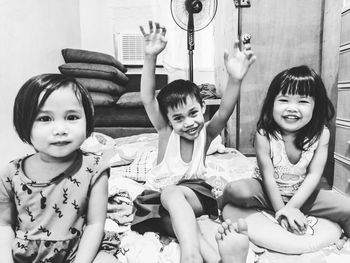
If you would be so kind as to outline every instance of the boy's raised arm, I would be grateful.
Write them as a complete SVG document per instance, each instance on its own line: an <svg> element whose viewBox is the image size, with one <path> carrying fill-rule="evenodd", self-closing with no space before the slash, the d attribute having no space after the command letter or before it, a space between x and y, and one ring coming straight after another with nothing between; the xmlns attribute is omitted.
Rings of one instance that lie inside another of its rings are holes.
<svg viewBox="0 0 350 263"><path fill-rule="evenodd" d="M159 108L158 101L156 100L155 91L156 84L155 80L155 76L156 62L158 54L162 52L166 46L167 42L165 38L166 30L160 27L159 23L155 23L155 30L152 21L149 21L149 33L146 33L143 27L140 25L140 29L144 37L144 46L145 52L143 70L142 68L141 84L140 93L142 101L148 116L154 127L158 131L167 126L167 122L162 115Z"/></svg>
<svg viewBox="0 0 350 263"><path fill-rule="evenodd" d="M224 58L225 66L229 76L226 88L222 96L220 106L218 110L214 115L207 126L207 132L209 140L214 139L221 131L225 126L235 107L236 106L240 91L241 83L250 66L256 61L256 57L252 51L250 44L244 45L243 51L239 51L238 41L235 41L233 54L231 57L226 50L224 54Z"/></svg>

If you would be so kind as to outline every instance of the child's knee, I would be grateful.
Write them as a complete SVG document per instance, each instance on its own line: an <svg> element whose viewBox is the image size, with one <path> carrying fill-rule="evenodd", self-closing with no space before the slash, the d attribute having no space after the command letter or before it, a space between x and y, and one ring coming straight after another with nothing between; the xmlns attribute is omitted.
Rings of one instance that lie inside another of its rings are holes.
<svg viewBox="0 0 350 263"><path fill-rule="evenodd" d="M236 182L231 182L227 184L223 192L224 198L227 198L234 203L235 201L239 202L240 201L246 200L252 198L252 193L251 191L244 182L240 181L234 181Z"/></svg>
<svg viewBox="0 0 350 263"><path fill-rule="evenodd" d="M161 202L163 205L167 203L174 198L176 198L176 196L183 195L182 191L181 190L178 186L174 185L170 185L170 186L165 187L162 191L160 196Z"/></svg>

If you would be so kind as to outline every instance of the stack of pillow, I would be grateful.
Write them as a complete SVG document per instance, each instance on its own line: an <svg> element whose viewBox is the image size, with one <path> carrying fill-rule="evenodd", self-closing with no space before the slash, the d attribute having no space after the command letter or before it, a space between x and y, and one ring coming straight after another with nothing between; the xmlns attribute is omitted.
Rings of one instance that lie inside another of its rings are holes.
<svg viewBox="0 0 350 263"><path fill-rule="evenodd" d="M62 54L65 62L65 64L59 66L59 70L62 74L74 77L83 85L88 89L90 93L95 106L102 106L113 105L126 90L125 86L128 82L128 77L124 74L128 69L112 56L107 54L85 50L67 48L62 50Z"/></svg>

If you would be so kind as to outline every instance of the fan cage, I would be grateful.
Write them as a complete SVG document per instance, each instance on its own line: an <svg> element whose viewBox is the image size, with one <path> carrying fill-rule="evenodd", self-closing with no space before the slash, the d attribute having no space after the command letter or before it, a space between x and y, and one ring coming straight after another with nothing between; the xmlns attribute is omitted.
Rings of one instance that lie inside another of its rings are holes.
<svg viewBox="0 0 350 263"><path fill-rule="evenodd" d="M203 9L198 13L193 13L194 27L194 31L199 31L203 29L209 25L214 18L217 10L217 0L199 0L203 5ZM189 14L185 6L185 2L188 0L171 0L170 6L173 19L178 26L182 29L186 31L189 29L187 27Z"/></svg>

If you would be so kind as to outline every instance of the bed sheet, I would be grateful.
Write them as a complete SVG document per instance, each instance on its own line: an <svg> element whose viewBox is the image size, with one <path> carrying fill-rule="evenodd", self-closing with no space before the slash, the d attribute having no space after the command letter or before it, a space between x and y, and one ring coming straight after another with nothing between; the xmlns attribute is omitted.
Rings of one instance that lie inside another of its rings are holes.
<svg viewBox="0 0 350 263"><path fill-rule="evenodd" d="M157 152L157 134L143 134L114 139L99 133L94 133L82 148L91 151L104 151L109 153L111 168L108 190L109 197L108 201L108 212L105 229L117 232L121 235L121 243L120 248L116 256L120 262L137 263L142 262L157 262L178 263L180 255L179 246L175 238L161 236L157 233L149 232L142 235L130 230L130 226L133 218L133 200L145 189L143 185L147 171L155 164ZM207 156L206 163L208 169L207 182L213 186L215 195L219 195L227 182L253 176L256 168L256 162L232 148L225 148L224 153L214 153ZM299 255L287 255L260 248L251 243L247 263L258 262L269 263L286 262L317 263L321 262L330 263L341 263L350 262L350 243L348 240L343 249L339 251L334 245L316 252ZM198 220L201 231L211 244L216 247L214 235L218 226L218 222L202 216Z"/></svg>

